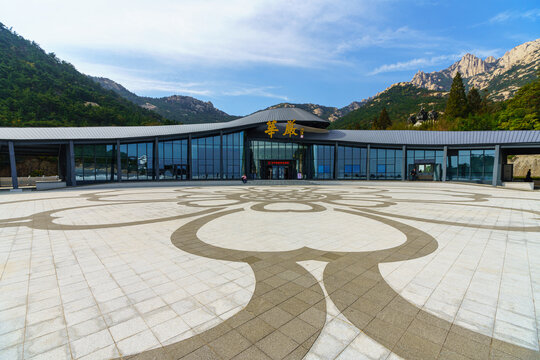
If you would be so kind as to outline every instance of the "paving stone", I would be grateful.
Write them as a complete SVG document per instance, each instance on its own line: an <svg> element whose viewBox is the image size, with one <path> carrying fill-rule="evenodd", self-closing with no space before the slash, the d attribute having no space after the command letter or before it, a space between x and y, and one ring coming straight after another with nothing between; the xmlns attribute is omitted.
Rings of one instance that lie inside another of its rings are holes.
<svg viewBox="0 0 540 360"><path fill-rule="evenodd" d="M131 359L282 359L412 358L467 359L539 359L537 305L540 301L540 266L536 260L540 254L540 195L536 192L524 193L489 187L460 184L390 182L329 182L319 185L266 187L236 186L148 186L133 188L130 184L98 186L40 193L2 194L0 216L0 358L122 358Z"/></svg>

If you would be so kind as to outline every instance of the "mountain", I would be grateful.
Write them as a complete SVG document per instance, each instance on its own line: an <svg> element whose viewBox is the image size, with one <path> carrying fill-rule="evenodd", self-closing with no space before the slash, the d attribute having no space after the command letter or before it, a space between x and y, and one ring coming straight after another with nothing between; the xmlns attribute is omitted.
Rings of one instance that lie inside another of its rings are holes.
<svg viewBox="0 0 540 360"><path fill-rule="evenodd" d="M238 116L232 116L214 107L211 102L204 102L195 98L187 96L174 95L160 98L144 97L139 96L131 92L121 85L107 78L99 77L91 77L91 79L100 84L103 88L113 91L124 98L138 105L143 108L153 111L168 119L185 124L194 123L222 122L236 119Z"/></svg>
<svg viewBox="0 0 540 360"><path fill-rule="evenodd" d="M497 59L491 56L483 60L472 54L466 54L459 60L444 70L428 73L419 70L410 82L403 82L392 85L388 88L363 102L360 108L346 114L331 124L330 128L349 128L368 129L374 118L378 116L384 106L385 106L393 123L404 123L412 113L417 113L422 106L427 110L444 111L447 93L450 89L453 78L458 71L461 73L465 86L469 89L474 86L478 89L487 89L491 101L502 101L512 98L518 89L536 79L536 70L540 65L540 38L520 45L505 53L501 58Z"/></svg>
<svg viewBox="0 0 540 360"><path fill-rule="evenodd" d="M476 87L478 89L487 89L492 100L505 100L511 97L523 85L535 79L535 72L540 64L540 38L520 45L505 53L501 58L497 59L491 56L483 60L472 54L466 54L461 59L444 70L428 73L419 70L410 82L419 87L430 90L449 91L453 78L458 70L461 74L466 88Z"/></svg>
<svg viewBox="0 0 540 360"><path fill-rule="evenodd" d="M345 115L331 124L329 128L338 129L370 129L373 120L378 117L384 107L386 109L392 122L406 121L411 113L415 113L423 107L428 111L432 110L443 111L446 103L447 93L420 88L410 83L405 82L395 84L383 91L375 95L359 108Z"/></svg>
<svg viewBox="0 0 540 360"><path fill-rule="evenodd" d="M330 107L316 104L306 103L302 104L288 103L282 103L274 105L270 107L266 108L266 110L270 109L281 108L299 108L312 113L320 118L328 120L333 122L352 111L356 110L365 104L368 100L365 99L359 102L355 101L346 106L342 108Z"/></svg>
<svg viewBox="0 0 540 360"><path fill-rule="evenodd" d="M137 106L113 92L104 89L86 76L77 71L72 65L57 58L54 53L47 54L35 42L31 42L13 32L0 23L0 126L99 126L122 125L151 125L172 123L158 114Z"/></svg>

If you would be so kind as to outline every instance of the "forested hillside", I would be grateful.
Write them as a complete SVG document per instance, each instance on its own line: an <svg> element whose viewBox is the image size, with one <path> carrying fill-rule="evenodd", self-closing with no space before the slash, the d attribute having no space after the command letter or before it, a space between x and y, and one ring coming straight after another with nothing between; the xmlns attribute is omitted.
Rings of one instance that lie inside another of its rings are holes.
<svg viewBox="0 0 540 360"><path fill-rule="evenodd" d="M0 22L0 126L92 126L168 124L172 122L155 113L140 107L112 92L104 89L87 76L79 72L70 64L57 58L53 53L47 54L35 43L27 40L8 29Z"/></svg>
<svg viewBox="0 0 540 360"><path fill-rule="evenodd" d="M392 122L400 122L404 124L411 113L417 112L422 106L428 111L432 110L443 111L446 103L446 97L444 93L423 89L408 83L397 84L381 93L377 95L365 104L356 110L349 113L331 124L329 128L340 129L371 129L373 120L377 118L381 112L385 107Z"/></svg>
<svg viewBox="0 0 540 360"><path fill-rule="evenodd" d="M189 96L174 95L165 97L157 98L139 96L131 92L121 85L108 78L98 77L90 77L96 82L106 89L111 90L128 100L144 108L155 112L168 119L185 124L201 123L222 122L230 121L238 118L238 116L232 116L214 107L211 102L205 102Z"/></svg>
<svg viewBox="0 0 540 360"><path fill-rule="evenodd" d="M514 97L503 102L487 102L476 111L472 111L470 102L467 116L453 118L447 117L443 123L439 124L438 129L447 130L540 130L540 78L537 71L537 78L531 82L523 86L515 93Z"/></svg>

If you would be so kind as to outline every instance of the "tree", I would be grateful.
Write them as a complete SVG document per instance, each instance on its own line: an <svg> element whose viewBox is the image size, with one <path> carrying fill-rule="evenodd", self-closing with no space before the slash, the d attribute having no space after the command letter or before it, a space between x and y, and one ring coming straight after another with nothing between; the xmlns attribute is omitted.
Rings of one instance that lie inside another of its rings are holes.
<svg viewBox="0 0 540 360"><path fill-rule="evenodd" d="M498 119L498 129L509 130L540 130L540 78L537 78L532 82L523 86L518 90L513 98L507 101L505 109L498 112L496 115Z"/></svg>
<svg viewBox="0 0 540 360"><path fill-rule="evenodd" d="M488 96L489 94L487 89L483 89L482 92L482 97L480 113L484 114L489 112L490 110L490 101L488 98Z"/></svg>
<svg viewBox="0 0 540 360"><path fill-rule="evenodd" d="M463 118L467 116L467 100L463 83L461 76L458 71L453 79L450 91L449 96L446 107L445 113L446 117L450 118L454 118L461 117Z"/></svg>
<svg viewBox="0 0 540 360"><path fill-rule="evenodd" d="M467 95L468 110L471 114L475 115L480 113L482 109L482 105L483 100L480 95L479 91L474 87L472 87L469 91Z"/></svg>
<svg viewBox="0 0 540 360"><path fill-rule="evenodd" d="M383 108L378 118L373 123L373 129L380 130L384 130L391 126L393 124L392 123L386 110L386 108Z"/></svg>

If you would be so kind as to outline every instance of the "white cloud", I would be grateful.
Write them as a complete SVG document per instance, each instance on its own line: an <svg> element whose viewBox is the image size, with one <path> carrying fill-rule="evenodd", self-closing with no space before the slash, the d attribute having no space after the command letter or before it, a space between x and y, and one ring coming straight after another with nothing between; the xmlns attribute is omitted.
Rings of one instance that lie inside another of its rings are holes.
<svg viewBox="0 0 540 360"><path fill-rule="evenodd" d="M195 83L188 83L169 81L161 81L152 79L136 78L124 78L118 81L123 84L124 84L135 92L142 91L156 91L165 92L173 94L180 94L198 96L209 96L213 94L213 91L206 89L197 89L202 85Z"/></svg>
<svg viewBox="0 0 540 360"><path fill-rule="evenodd" d="M290 99L286 96L277 94L271 91L272 89L276 89L276 87L272 87L268 86L264 87L258 87L244 86L236 90L228 91L223 92L222 95L229 96L252 96L272 98L287 101Z"/></svg>
<svg viewBox="0 0 540 360"><path fill-rule="evenodd" d="M160 92L198 96L212 96L214 92L208 89L209 84L205 83L197 82L164 81L156 79L152 72L136 69L81 61L77 63L77 69L82 72L89 75L109 78L115 82L119 83L130 91L139 95L142 92Z"/></svg>
<svg viewBox="0 0 540 360"><path fill-rule="evenodd" d="M423 70L420 68L425 67L439 65L449 65L449 62L454 62L458 60L467 53L471 53L478 57L483 58L490 56L498 57L502 53L502 49L473 49L475 50L463 51L457 53L437 56L417 58L406 61L389 64L385 64L376 68L368 74L371 75L376 75L381 73L402 71L411 70Z"/></svg>
<svg viewBox="0 0 540 360"><path fill-rule="evenodd" d="M374 75L387 72L391 72L409 70L419 69L419 67L431 66L440 64L448 61L449 60L457 60L461 55L453 54L455 55L446 55L431 57L417 58L402 62L398 62L390 64L385 64L374 69L369 75Z"/></svg>
<svg viewBox="0 0 540 360"><path fill-rule="evenodd" d="M425 33L411 28L407 26L403 26L395 29L389 29L379 30L375 28L370 29L342 42L339 47L340 50L345 51L353 49L372 47L375 46L389 48L432 48L446 43L450 40L440 37Z"/></svg>
<svg viewBox="0 0 540 360"><path fill-rule="evenodd" d="M493 17L488 21L491 23L498 23L505 22L510 20L525 19L534 21L538 18L540 18L540 9L533 9L525 11L506 11L499 13Z"/></svg>
<svg viewBox="0 0 540 360"><path fill-rule="evenodd" d="M186 82L157 80L154 73L150 71L99 64L87 62L80 62L77 69L89 75L105 77L119 83L130 91L139 95L151 92L161 92L171 94L180 94L194 96L214 97L227 96L251 96L278 99L286 101L289 100L288 96L275 93L274 90L280 88L273 86L253 86L252 84L238 83L228 83Z"/></svg>
<svg viewBox="0 0 540 360"><path fill-rule="evenodd" d="M26 0L23 12L19 1L0 0L2 21L26 37L36 41L48 50L73 47L115 52L143 54L177 63L212 64L266 63L290 66L310 67L335 61L337 38L343 36L331 30L343 22L358 27L375 12L374 0L351 2L344 0L316 0L307 2L299 0L186 0L182 1L160 0L149 1L139 0L95 0L90 2L79 0Z"/></svg>

